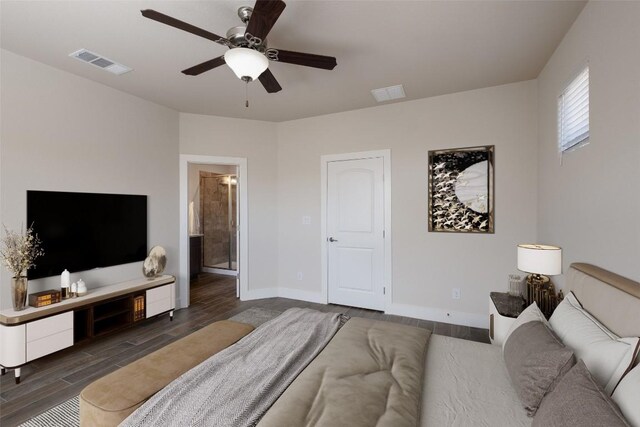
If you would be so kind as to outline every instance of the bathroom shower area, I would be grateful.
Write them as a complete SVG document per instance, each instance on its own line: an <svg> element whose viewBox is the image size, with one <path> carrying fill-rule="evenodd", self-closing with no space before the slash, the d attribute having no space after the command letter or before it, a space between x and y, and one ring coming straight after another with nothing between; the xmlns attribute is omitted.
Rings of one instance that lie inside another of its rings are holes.
<svg viewBox="0 0 640 427"><path fill-rule="evenodd" d="M203 273L213 273L231 275L237 275L238 267L238 235L237 228L238 220L237 175L237 167L226 165L207 165L189 164L189 228L190 250L190 277L194 278Z"/></svg>

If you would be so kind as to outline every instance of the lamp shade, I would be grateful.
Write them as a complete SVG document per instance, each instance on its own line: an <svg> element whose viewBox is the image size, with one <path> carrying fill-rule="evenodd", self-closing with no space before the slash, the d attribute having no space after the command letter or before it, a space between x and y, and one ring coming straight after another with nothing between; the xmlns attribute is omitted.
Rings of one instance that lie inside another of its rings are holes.
<svg viewBox="0 0 640 427"><path fill-rule="evenodd" d="M224 57L225 61L239 79L248 78L255 81L268 67L269 62L265 55L253 49L239 47L231 49L225 53Z"/></svg>
<svg viewBox="0 0 640 427"><path fill-rule="evenodd" d="M555 246L531 244L523 244L518 245L517 260L517 268L522 271L535 274L550 275L558 275L562 273L562 252L561 248Z"/></svg>

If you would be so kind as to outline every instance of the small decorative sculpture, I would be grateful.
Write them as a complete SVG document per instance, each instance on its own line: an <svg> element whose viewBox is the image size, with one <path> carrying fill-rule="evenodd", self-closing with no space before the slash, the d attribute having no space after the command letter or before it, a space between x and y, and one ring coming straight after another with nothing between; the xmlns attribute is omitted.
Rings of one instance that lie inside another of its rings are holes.
<svg viewBox="0 0 640 427"><path fill-rule="evenodd" d="M157 274L159 275L163 273L165 269L167 260L166 257L166 252L164 248L160 246L155 246L150 250L149 255L150 257L155 259L157 263Z"/></svg>
<svg viewBox="0 0 640 427"><path fill-rule="evenodd" d="M69 271L66 269L62 272L61 277L61 291L62 299L66 299L70 297L70 275Z"/></svg>
<svg viewBox="0 0 640 427"><path fill-rule="evenodd" d="M83 296L87 294L87 288L85 282L81 279L77 282L77 286L76 293L77 291L77 296Z"/></svg>
<svg viewBox="0 0 640 427"><path fill-rule="evenodd" d="M152 257L149 256L144 260L142 272L143 270L143 275L149 279L154 279L157 275L157 265L155 261Z"/></svg>
<svg viewBox="0 0 640 427"><path fill-rule="evenodd" d="M154 246L150 251L148 256L145 260L143 264L143 275L149 279L152 279L163 273L166 266L166 252L164 248L160 246Z"/></svg>

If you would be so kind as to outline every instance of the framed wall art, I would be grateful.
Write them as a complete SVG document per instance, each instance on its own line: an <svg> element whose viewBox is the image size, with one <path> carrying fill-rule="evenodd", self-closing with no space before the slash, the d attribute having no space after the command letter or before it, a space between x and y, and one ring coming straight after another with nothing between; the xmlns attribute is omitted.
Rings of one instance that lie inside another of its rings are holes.
<svg viewBox="0 0 640 427"><path fill-rule="evenodd" d="M494 145L473 147L428 151L428 231L440 232L494 233Z"/></svg>

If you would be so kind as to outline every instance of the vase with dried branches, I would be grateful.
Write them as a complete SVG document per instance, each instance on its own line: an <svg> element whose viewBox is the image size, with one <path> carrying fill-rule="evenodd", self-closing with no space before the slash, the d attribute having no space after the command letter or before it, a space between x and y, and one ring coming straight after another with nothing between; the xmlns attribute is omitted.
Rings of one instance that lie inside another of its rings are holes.
<svg viewBox="0 0 640 427"><path fill-rule="evenodd" d="M20 232L16 232L8 229L3 224L5 235L1 240L0 251L0 258L12 275L11 284L13 308L16 312L26 308L26 304L28 284L26 274L28 269L35 266L35 260L45 253L41 248L41 242L34 230L32 224L26 231L22 228Z"/></svg>

